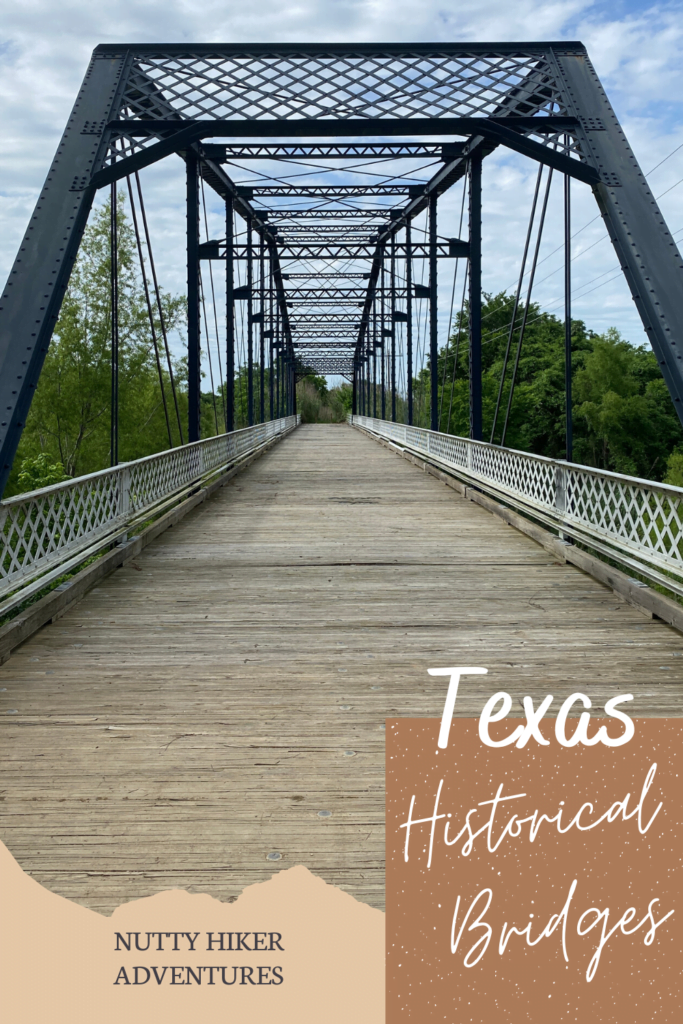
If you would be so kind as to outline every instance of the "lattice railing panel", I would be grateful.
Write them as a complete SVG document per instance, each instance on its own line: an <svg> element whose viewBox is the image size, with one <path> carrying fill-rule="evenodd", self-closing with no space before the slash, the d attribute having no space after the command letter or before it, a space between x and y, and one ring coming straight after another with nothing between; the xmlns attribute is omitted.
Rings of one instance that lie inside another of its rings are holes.
<svg viewBox="0 0 683 1024"><path fill-rule="evenodd" d="M680 573L683 568L683 489L555 460L475 441L369 417L355 416L353 422L381 436L417 451L427 453L476 482L480 482L496 493L513 498L522 507L540 511L561 529L563 525L582 538L603 542L650 565L666 571Z"/></svg>
<svg viewBox="0 0 683 1024"><path fill-rule="evenodd" d="M123 530L127 523L213 473L297 423L297 417L287 417L166 451L153 456L12 498L0 503L0 597L55 567Z"/></svg>

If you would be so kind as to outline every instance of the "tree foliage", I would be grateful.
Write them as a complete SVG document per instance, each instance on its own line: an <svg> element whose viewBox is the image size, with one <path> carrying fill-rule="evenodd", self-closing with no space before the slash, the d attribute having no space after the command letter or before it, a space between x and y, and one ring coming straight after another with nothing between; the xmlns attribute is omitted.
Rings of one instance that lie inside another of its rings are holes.
<svg viewBox="0 0 683 1024"><path fill-rule="evenodd" d="M633 345L612 328L601 335L589 330L581 320L572 322L572 375L574 442L573 461L626 474L661 480L667 473L667 462L683 442L683 432L654 355L649 349ZM557 458L565 458L565 383L564 322L532 303L523 340L505 442L506 446ZM466 309L458 321L449 345L440 350L438 364L441 429L460 436L469 434L468 323ZM514 301L511 295L488 295L482 309L483 331L482 343L484 440L490 440ZM416 422L429 426L429 369L425 369L414 381ZM520 330L513 333L511 353L502 394L494 441L500 443L510 390L510 383Z"/></svg>
<svg viewBox="0 0 683 1024"><path fill-rule="evenodd" d="M109 236L110 209L107 203L94 212L83 239L21 441L8 491L24 490L26 478L38 487L54 481L56 465L69 477L89 473L107 466L110 460L111 353L110 249ZM169 443L160 384L132 226L124 214L122 195L118 210L119 320L119 461L129 461L169 447ZM161 293L166 326L170 331L183 329L186 319L184 297ZM183 426L188 416L184 366L179 361L174 370L178 385L177 394ZM178 443L179 435L167 369L162 370L174 443ZM156 319L156 334L161 339L161 325Z"/></svg>
<svg viewBox="0 0 683 1024"><path fill-rule="evenodd" d="M6 494L33 489L106 467L110 463L111 335L109 208L105 203L93 216L85 234L39 383ZM576 320L572 325L574 456L576 462L683 486L683 433L652 351L624 340L614 328L598 335ZM132 460L170 447L163 401L133 229L124 212L122 196L118 208L119 259L119 461ZM520 353L505 440L506 446L558 458L565 458L564 322L532 303ZM513 310L512 295L486 295L483 307L483 416L485 440L501 441L519 335L519 316L513 335L495 432L492 428ZM458 316L450 342L440 350L437 363L440 429L460 436L469 434L468 308ZM326 378L311 371L298 382L298 407L305 422L340 422L351 411L352 389L347 383L329 390ZM225 384L201 396L202 437L225 430ZM429 426L430 367L414 378L414 418L417 425ZM184 297L161 293L166 329L182 333L186 320ZM242 365L235 372L235 427L245 427L248 421L247 369ZM177 360L173 366L179 415L185 441L187 416L186 360ZM162 377L174 445L180 440L168 369L162 364ZM254 366L254 418L260 419L260 371ZM270 418L270 370L266 368L263 381L265 418ZM397 419L406 419L406 397L397 395ZM162 339L161 324L155 319L156 338ZM391 416L390 397L386 395L386 416Z"/></svg>

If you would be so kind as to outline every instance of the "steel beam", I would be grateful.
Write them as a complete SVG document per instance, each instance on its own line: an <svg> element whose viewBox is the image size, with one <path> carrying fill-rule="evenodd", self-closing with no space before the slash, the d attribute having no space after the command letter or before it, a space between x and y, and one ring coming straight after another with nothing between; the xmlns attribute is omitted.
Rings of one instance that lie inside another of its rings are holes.
<svg viewBox="0 0 683 1024"><path fill-rule="evenodd" d="M577 129L578 120L574 117L548 115L525 117L508 115L502 118L479 117L451 118L444 117L430 118L302 119L287 121L286 134L292 137L312 136L427 135L486 137L496 145L501 144L591 185L601 180L597 170L527 137L521 133L532 130L534 134L553 134ZM148 119L143 121L111 121L108 130L129 136L133 132L167 136L130 156L97 172L90 183L99 188L153 164L174 152L180 152L208 137L245 137L283 135L283 121L235 120L183 120L181 129L177 130L178 121Z"/></svg>
<svg viewBox="0 0 683 1024"><path fill-rule="evenodd" d="M271 143L231 144L227 145L215 144L202 144L202 154L221 163L239 159L276 159L280 160L309 159L418 158L430 157L436 159L443 159L443 145L439 143L409 142L397 143ZM141 130L148 135L143 122ZM140 122L134 121L136 128Z"/></svg>
<svg viewBox="0 0 683 1024"><path fill-rule="evenodd" d="M470 437L474 440L482 440L481 397L481 156L475 153L470 159L469 176L470 261L469 292L470 380Z"/></svg>
<svg viewBox="0 0 683 1024"><path fill-rule="evenodd" d="M187 225L187 306L188 328L188 442L195 442L201 438L201 363L200 328L199 195L198 161L195 154L190 150L186 156L186 203Z"/></svg>
<svg viewBox="0 0 683 1024"><path fill-rule="evenodd" d="M235 429L234 391L235 363L235 316L234 293L233 229L234 217L234 207L233 198L230 194L225 201L226 231L226 431L229 432Z"/></svg>
<svg viewBox="0 0 683 1024"><path fill-rule="evenodd" d="M92 173L101 167L108 148L109 136L100 128L94 133L86 132L89 124L101 125L117 115L129 65L127 53L120 48L116 54L94 55L90 64L0 299L0 495L4 489L35 391L93 201L95 189L88 184Z"/></svg>
<svg viewBox="0 0 683 1024"><path fill-rule="evenodd" d="M406 339L406 353L407 367L406 371L408 424L413 425L413 341L412 302L413 298L412 275L412 221L409 217L406 222L405 234L406 288L406 310L407 316Z"/></svg>
<svg viewBox="0 0 683 1024"><path fill-rule="evenodd" d="M247 287L248 291L247 306L247 368L248 426L254 425L254 398L253 375L254 366L253 355L253 220L252 215L248 214L246 223L247 227L246 259L247 267Z"/></svg>
<svg viewBox="0 0 683 1024"><path fill-rule="evenodd" d="M437 239L437 194L435 190L430 193L429 200L429 247L430 251L429 268L429 288L430 292L429 303L430 349L430 412L431 428L434 432L439 430L438 416L438 320L437 259L436 255Z"/></svg>
<svg viewBox="0 0 683 1024"><path fill-rule="evenodd" d="M679 417L683 424L683 260L588 56L564 52L560 46L554 52L559 78L564 85L567 105L581 120L582 150L585 158L601 171L603 180L592 189L620 264Z"/></svg>
<svg viewBox="0 0 683 1024"><path fill-rule="evenodd" d="M469 221L470 243L469 306L469 372L470 394L470 437L475 440L483 440L482 407L482 373L481 350L482 335L481 306L481 234L482 230L481 215L482 161L480 153L476 153L470 158L469 175Z"/></svg>
<svg viewBox="0 0 683 1024"><path fill-rule="evenodd" d="M310 259L349 260L372 260L379 259L375 242L342 242L317 240L313 242L278 242L277 247L280 260L306 260ZM437 240L436 255L438 259L451 259L466 255L466 243L458 239L453 241L458 243L464 247L454 252L449 241ZM224 243L222 239L218 249L202 247L201 257L204 259L225 260ZM412 251L414 259L428 259L430 255L429 246L423 242L413 242ZM248 260L248 246L243 243L234 243L234 259L241 260ZM405 243L396 242L396 257L405 258ZM384 255L385 260L391 259L388 249Z"/></svg>

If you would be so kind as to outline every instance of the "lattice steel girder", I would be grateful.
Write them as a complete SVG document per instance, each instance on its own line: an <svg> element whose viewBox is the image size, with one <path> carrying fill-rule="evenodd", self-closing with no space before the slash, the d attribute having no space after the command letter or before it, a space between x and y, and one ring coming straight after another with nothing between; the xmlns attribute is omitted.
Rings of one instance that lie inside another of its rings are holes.
<svg viewBox="0 0 683 1024"><path fill-rule="evenodd" d="M298 312L292 324L292 329L305 323L312 323L317 325L342 324L357 325L359 318L358 312L353 316L350 312L332 313L315 312L311 313L303 312Z"/></svg>
<svg viewBox="0 0 683 1024"><path fill-rule="evenodd" d="M405 135L407 123L412 135L483 136L496 145L501 144L590 184L600 180L599 171L525 136L521 132L533 130L535 134L574 133L579 125L575 118L551 116L535 117L520 117L509 115L502 118L459 118L381 119L293 121L288 123L288 133L295 136L324 136ZM176 130L177 121L144 121L144 128L166 136L151 146L108 165L93 176L92 182L98 189L153 164L174 152L180 152L208 137L282 135L282 123L273 121L222 121L218 120L184 121L182 129ZM115 134L129 133L131 122L113 121L106 128Z"/></svg>
<svg viewBox="0 0 683 1024"><path fill-rule="evenodd" d="M369 276L368 273L347 272L343 271L321 272L311 271L307 273L290 273L283 275L286 280L313 280L326 279L349 280L367 280Z"/></svg>
<svg viewBox="0 0 683 1024"><path fill-rule="evenodd" d="M354 302L362 302L366 295L366 288L361 288L324 287L319 289L309 288L287 288L286 293L287 301L298 304L311 302L325 304L341 301ZM397 294L405 295L405 287L397 289Z"/></svg>
<svg viewBox="0 0 683 1024"><path fill-rule="evenodd" d="M366 240L371 232L376 232L383 226L363 223L343 224L334 223L330 224L320 223L311 224L304 223L297 225L288 225L278 230L277 235L278 241L283 244L290 239L297 241L315 241L327 238L336 242L338 236L352 240Z"/></svg>
<svg viewBox="0 0 683 1024"><path fill-rule="evenodd" d="M377 255L375 242L342 242L318 240L307 242L289 242L278 239L277 249L280 260L335 259L348 259L373 260ZM222 244L216 250L215 243L211 249L205 244L201 246L201 259L226 260ZM448 241L439 240L437 247L437 258L456 258ZM414 242L412 248L414 259L428 258L429 245L422 242ZM234 244L234 260L247 260L247 246L243 244ZM401 242L396 245L396 257L405 258L405 244ZM389 260L389 254L385 253L384 258ZM457 255L465 255L464 251Z"/></svg>
<svg viewBox="0 0 683 1024"><path fill-rule="evenodd" d="M307 209L259 211L261 216L266 216L269 223L279 228L289 220L318 220L324 222L344 220L356 221L360 219L365 220L388 219L396 207L384 207L386 208L362 209L338 209L334 210L320 209Z"/></svg>
<svg viewBox="0 0 683 1024"><path fill-rule="evenodd" d="M260 143L223 145L217 144L202 144L202 154L221 163L237 159L319 159L354 158L425 158L444 159L444 150L450 154L448 148L454 144L431 143L427 142L400 142L396 143L310 143L294 144Z"/></svg>
<svg viewBox="0 0 683 1024"><path fill-rule="evenodd" d="M354 348L356 342L355 338L356 332L352 332L346 329L340 329L328 328L322 331L316 327L305 327L298 331L294 332L293 342L294 346L304 338L312 338L316 340L321 340L319 338L341 340L347 342L350 348Z"/></svg>
<svg viewBox="0 0 683 1024"><path fill-rule="evenodd" d="M387 196L404 196L423 189L421 184L404 182L400 184L328 185L250 185L248 190L252 198L256 199L267 198L326 198L332 201L346 198L361 199L366 197Z"/></svg>
<svg viewBox="0 0 683 1024"><path fill-rule="evenodd" d="M351 361L343 360L338 361L328 360L318 360L311 364L310 369L320 375L337 375L345 377L351 383L353 371L353 365ZM307 374L302 373L297 375L299 379Z"/></svg>

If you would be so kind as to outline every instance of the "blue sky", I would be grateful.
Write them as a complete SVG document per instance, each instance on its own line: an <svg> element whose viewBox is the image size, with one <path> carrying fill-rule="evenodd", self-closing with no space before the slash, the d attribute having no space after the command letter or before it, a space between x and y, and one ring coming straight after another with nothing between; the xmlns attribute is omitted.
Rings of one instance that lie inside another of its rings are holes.
<svg viewBox="0 0 683 1024"><path fill-rule="evenodd" d="M105 5L66 0L58 5L51 0L1 0L0 11L0 101L3 109L2 146L0 153L0 276L6 277L95 44L108 41L393 41L581 39L586 45L645 173L683 142L683 2L647 4L624 0L529 0L462 0L458 3L435 0L351 0L259 0L259 4L230 5L212 0L199 4L185 0L125 0ZM600 221L590 222L597 212L590 190L579 185L574 188L574 225L588 225L574 241L575 312L597 331L614 325L636 343L645 338L625 283L608 271L617 263ZM536 170L531 162L499 150L487 161L484 179L484 288L494 292L513 285ZM164 287L179 291L184 288L182 170L173 159L146 173L145 185ZM667 220L677 239L683 235L683 148L654 171L649 179ZM547 256L558 241L549 237L560 224L559 192L551 203L549 235L535 296L549 310L561 301L560 255ZM442 204L441 225L455 218L459 198L455 194Z"/></svg>

